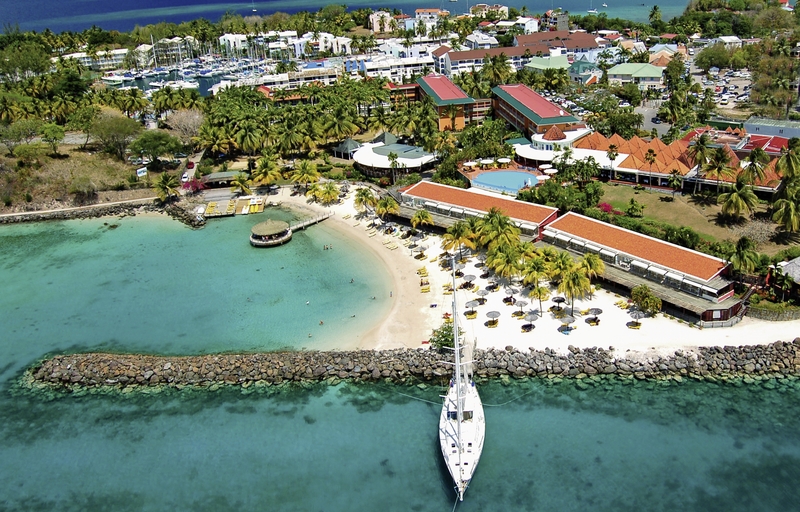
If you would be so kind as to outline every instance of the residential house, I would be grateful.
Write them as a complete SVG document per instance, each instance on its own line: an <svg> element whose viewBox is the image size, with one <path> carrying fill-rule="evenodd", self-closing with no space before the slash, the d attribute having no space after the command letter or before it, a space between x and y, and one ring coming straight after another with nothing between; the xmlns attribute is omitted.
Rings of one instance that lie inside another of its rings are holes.
<svg viewBox="0 0 800 512"><path fill-rule="evenodd" d="M738 49L742 47L742 41L739 37L731 35L732 36L720 36L711 40L709 44L714 45L720 43L724 45L727 50L732 51Z"/></svg>
<svg viewBox="0 0 800 512"><path fill-rule="evenodd" d="M477 31L476 31L466 37L465 44L470 50L496 48L500 46L496 38L487 34Z"/></svg>
<svg viewBox="0 0 800 512"><path fill-rule="evenodd" d="M392 31L391 27L392 17L391 13L384 11L377 11L370 14L369 19L370 26L373 33L387 33Z"/></svg>
<svg viewBox="0 0 800 512"><path fill-rule="evenodd" d="M480 3L470 7L470 13L476 17L487 17L488 15L493 14L493 19L506 19L509 15L509 10L507 6L497 4L491 5Z"/></svg>
<svg viewBox="0 0 800 512"><path fill-rule="evenodd" d="M609 84L621 86L630 83L636 83L640 90L655 89L660 89L663 85L663 69L650 64L636 63L623 63L610 68L607 73Z"/></svg>

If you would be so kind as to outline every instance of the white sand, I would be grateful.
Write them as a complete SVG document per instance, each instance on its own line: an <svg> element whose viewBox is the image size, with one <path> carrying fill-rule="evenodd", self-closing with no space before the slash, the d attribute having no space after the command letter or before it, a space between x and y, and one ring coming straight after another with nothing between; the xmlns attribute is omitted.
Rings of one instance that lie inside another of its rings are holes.
<svg viewBox="0 0 800 512"><path fill-rule="evenodd" d="M502 300L506 295L502 287L488 295L486 304L477 307L478 317L468 321L463 315L466 301L478 298L476 294L458 289L455 295L459 305L459 323L467 338L476 340L478 348L502 348L510 346L523 350L549 348L564 353L569 345L581 348L600 347L607 349L613 347L617 356L644 357L671 353L678 349L689 351L700 346L751 345L793 340L800 335L800 321L784 322L766 322L745 317L738 325L729 328L700 329L662 316L641 319L641 329L636 330L626 327L632 320L626 311L616 306L615 302L628 299L602 290L583 300L576 300L574 311L576 329L567 335L557 332L562 323L547 310L553 305L552 300L543 302L544 315L534 322L535 329L528 333L521 333L521 325L528 322L513 318L511 314L521 308L504 305ZM444 285L451 282L451 275L429 259L442 253L440 237L431 236L422 244L428 246L427 260L416 260L399 238L381 234L369 238L365 220L359 220L353 203L354 189L344 203L327 207L307 203L306 198L300 196L290 197L287 189L280 195L269 199L316 211L334 211L335 215L326 221L339 231L364 245L384 262L394 282L392 293L394 303L389 315L380 325L361 338L357 345L343 348L380 349L406 347L410 348L429 347L423 341L428 339L432 330L442 325L444 313L452 311L452 295L444 295ZM589 326L579 312L589 308L602 308L599 326ZM415 271L423 265L428 269L431 293L420 293L420 278ZM473 258L466 263L463 274L480 276L484 270L475 267L477 260ZM490 329L486 326L488 311L500 311L499 326ZM539 309L538 301L516 294L515 298L529 302L522 310ZM383 242L393 240L399 247L395 250L388 250ZM490 283L478 277L475 282L483 289ZM435 309L430 307L431 303L439 304Z"/></svg>

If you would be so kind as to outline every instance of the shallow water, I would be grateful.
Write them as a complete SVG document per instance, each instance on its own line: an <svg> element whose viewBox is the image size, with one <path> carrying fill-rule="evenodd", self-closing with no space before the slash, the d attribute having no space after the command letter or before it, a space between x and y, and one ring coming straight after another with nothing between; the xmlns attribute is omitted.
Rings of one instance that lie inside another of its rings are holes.
<svg viewBox="0 0 800 512"><path fill-rule="evenodd" d="M297 235L290 244L276 250L254 250L247 245L248 228L263 216L212 221L206 229L194 232L166 218L144 217L3 227L0 233L0 425L0 510L119 511L225 510L346 511L358 510L429 511L451 510L454 497L438 448L439 386L403 387L385 384L171 391L154 394L66 394L22 391L16 384L21 370L50 352L104 350L182 354L335 345L342 336L356 336L371 327L367 317L385 315L387 278L379 264L322 224ZM485 451L461 510L780 511L798 510L800 469L800 386L796 380L742 385L699 383L646 383L604 379L580 390L574 381L527 381L505 386L498 382L480 385L488 422Z"/></svg>
<svg viewBox="0 0 800 512"><path fill-rule="evenodd" d="M426 511L449 510L454 496L440 458L436 434L439 406L422 401L437 402L440 389L341 384L310 388L166 392L156 395L96 396L17 396L3 405L0 444L5 469L0 470L0 494L9 510L409 510ZM607 381L582 392L570 380L557 384L535 381L504 387L496 382L480 387L486 404L512 403L486 408L487 439L483 457L461 510L686 510L709 511L795 510L799 495L798 410L785 404L797 402L798 388L793 385L774 390L692 383L667 387Z"/></svg>

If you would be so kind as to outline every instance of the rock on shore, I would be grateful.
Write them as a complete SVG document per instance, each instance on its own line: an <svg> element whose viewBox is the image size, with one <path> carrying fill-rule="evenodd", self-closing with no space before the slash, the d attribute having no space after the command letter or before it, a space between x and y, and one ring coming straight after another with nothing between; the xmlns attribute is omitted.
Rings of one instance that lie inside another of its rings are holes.
<svg viewBox="0 0 800 512"><path fill-rule="evenodd" d="M108 387L192 386L201 387L220 385L244 386L332 380L413 382L446 380L452 371L446 360L452 360L452 355L429 350L398 349L378 351L321 352L317 351L234 354L177 357L96 353L61 355L45 360L26 373L32 385L41 384L64 389ZM569 377L580 379L600 374L624 376L637 379L674 379L691 378L701 380L743 378L747 381L768 378L783 378L800 374L800 337L791 342L777 342L768 345L700 348L690 354L678 350L668 357L638 358L619 358L601 348L579 349L571 346L567 355L559 354L549 349L521 351L508 347L504 350L477 350L474 355L476 379Z"/></svg>

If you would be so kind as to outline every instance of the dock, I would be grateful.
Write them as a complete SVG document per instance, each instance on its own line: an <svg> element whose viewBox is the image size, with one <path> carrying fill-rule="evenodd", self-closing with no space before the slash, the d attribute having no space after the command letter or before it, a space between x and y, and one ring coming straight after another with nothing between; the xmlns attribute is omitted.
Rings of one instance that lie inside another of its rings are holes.
<svg viewBox="0 0 800 512"><path fill-rule="evenodd" d="M299 230L303 230L307 227L320 222L332 216L334 212L329 212L322 215L293 224L289 227L292 232L295 232Z"/></svg>

